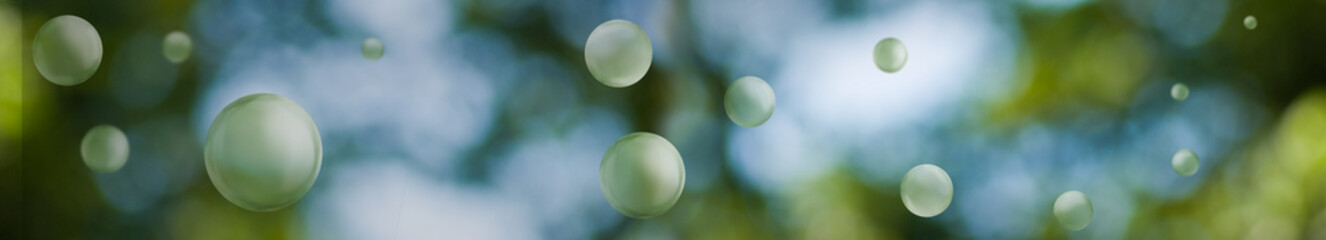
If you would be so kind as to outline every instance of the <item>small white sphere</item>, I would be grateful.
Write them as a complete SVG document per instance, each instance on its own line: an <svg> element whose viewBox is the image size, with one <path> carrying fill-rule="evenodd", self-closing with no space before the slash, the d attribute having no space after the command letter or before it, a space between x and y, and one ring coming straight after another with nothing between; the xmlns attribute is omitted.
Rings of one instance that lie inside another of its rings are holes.
<svg viewBox="0 0 1326 240"><path fill-rule="evenodd" d="M211 181L223 197L235 205L248 210L262 212L279 210L295 203L312 187L319 173L322 159L321 139L316 126L310 116L295 102L275 94L253 94L238 99L226 106L211 123L205 140L204 157L206 168Z"/></svg>
<svg viewBox="0 0 1326 240"><path fill-rule="evenodd" d="M118 171L127 161L130 151L129 143L125 134L117 127L103 124L91 128L84 136L81 143L80 152L84 162L90 169L96 172L105 173Z"/></svg>
<svg viewBox="0 0 1326 240"><path fill-rule="evenodd" d="M747 76L738 79L729 86L725 94L724 103L726 114L734 123L744 127L756 127L761 125L770 118L775 108L775 95L770 85L766 82L759 78L751 76Z"/></svg>
<svg viewBox="0 0 1326 240"><path fill-rule="evenodd" d="M181 63L189 58L193 47L193 43L190 37L182 31L172 31L164 37L162 48L163 54L167 60L176 64Z"/></svg>
<svg viewBox="0 0 1326 240"><path fill-rule="evenodd" d="M1076 191L1069 191L1060 195L1056 200L1053 207L1053 213L1060 224L1071 231L1076 231L1085 228L1091 220L1093 215L1093 206L1087 196L1080 192Z"/></svg>
<svg viewBox="0 0 1326 240"><path fill-rule="evenodd" d="M380 39L374 38L367 38L362 44L361 49L361 53L365 59L372 60L378 60L384 55L385 51L385 47L383 43Z"/></svg>
<svg viewBox="0 0 1326 240"><path fill-rule="evenodd" d="M46 22L37 30L32 43L32 52L33 62L40 74L52 83L63 86L71 86L80 84L85 81L95 73L101 63L103 52L102 42L96 29L88 22L82 18L70 15L63 15L51 19Z"/></svg>
<svg viewBox="0 0 1326 240"><path fill-rule="evenodd" d="M622 137L609 147L602 160L600 167L600 184L602 192L611 206L624 215L635 218L651 218L667 212L677 201L682 193L685 182L685 168L681 156L674 146L664 138L656 134L644 132L636 132Z"/></svg>
<svg viewBox="0 0 1326 240"><path fill-rule="evenodd" d="M1172 86L1171 90L1171 94L1172 98L1178 101L1184 101L1189 95L1189 88L1185 84L1181 83L1177 83Z"/></svg>
<svg viewBox="0 0 1326 240"><path fill-rule="evenodd" d="M1198 171L1200 164L1198 157L1194 152L1188 149L1182 149L1175 154L1172 158L1172 166L1175 172L1180 175L1185 177L1193 175Z"/></svg>
<svg viewBox="0 0 1326 240"><path fill-rule="evenodd" d="M590 73L600 82L610 87L619 88L630 86L642 79L652 63L652 47L648 36L640 27L629 21L617 19L605 22L594 29L589 36L585 46L585 60Z"/></svg>
<svg viewBox="0 0 1326 240"><path fill-rule="evenodd" d="M915 167L908 171L904 177L900 189L900 194L904 205L910 212L920 217L933 217L945 211L952 201L953 193L953 184L948 174L941 168L935 165L929 164L923 164Z"/></svg>
<svg viewBox="0 0 1326 240"><path fill-rule="evenodd" d="M906 64L908 57L908 53L904 44L898 39L890 37L882 40L878 42L874 49L873 58L876 65L879 69L887 73L894 73L900 71Z"/></svg>

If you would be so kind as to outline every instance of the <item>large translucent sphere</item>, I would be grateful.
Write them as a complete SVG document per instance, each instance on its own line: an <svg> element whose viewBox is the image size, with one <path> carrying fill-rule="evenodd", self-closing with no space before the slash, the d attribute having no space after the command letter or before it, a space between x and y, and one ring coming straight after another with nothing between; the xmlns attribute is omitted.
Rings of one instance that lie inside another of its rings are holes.
<svg viewBox="0 0 1326 240"><path fill-rule="evenodd" d="M1076 231L1085 228L1091 220L1093 213L1093 209L1092 204L1085 194L1077 191L1069 191L1060 195L1056 200L1053 207L1053 213L1060 224L1071 231Z"/></svg>
<svg viewBox="0 0 1326 240"><path fill-rule="evenodd" d="M163 54L170 62L178 64L188 59L191 54L193 43L190 37L182 31L172 31L164 37L162 48Z"/></svg>
<svg viewBox="0 0 1326 240"><path fill-rule="evenodd" d="M949 176L944 170L937 166L930 164L922 164L911 169L905 175L900 188L902 201L906 208L912 213L921 217L933 217L945 211L952 201L953 193L953 187L952 182Z"/></svg>
<svg viewBox="0 0 1326 240"><path fill-rule="evenodd" d="M754 127L759 126L768 120L774 111L775 105L775 96L773 91L769 84L759 78L751 76L747 76L738 79L729 86L726 92L724 102L725 110L729 118L738 125L745 127Z"/></svg>
<svg viewBox="0 0 1326 240"><path fill-rule="evenodd" d="M900 40L891 37L879 41L875 47L873 57L875 63L879 69L887 73L894 73L900 71L904 66L908 58L908 54L905 46Z"/></svg>
<svg viewBox="0 0 1326 240"><path fill-rule="evenodd" d="M79 84L85 81L95 73L101 63L103 52L101 40L96 29L88 22L80 17L69 15L62 15L49 20L38 29L32 43L32 58L39 73L52 83L63 86L71 86Z"/></svg>
<svg viewBox="0 0 1326 240"><path fill-rule="evenodd" d="M603 158L600 167L600 183L603 194L611 206L624 215L635 218L650 218L663 214L673 206L681 195L685 181L685 170L681 155L671 143L659 135L645 132L636 132L622 137L610 146Z"/></svg>
<svg viewBox="0 0 1326 240"><path fill-rule="evenodd" d="M1194 152L1188 149L1182 149L1175 154L1172 159L1172 165L1176 173L1182 176L1190 176L1194 174L1198 171L1200 164L1198 157Z"/></svg>
<svg viewBox="0 0 1326 240"><path fill-rule="evenodd" d="M1245 17L1243 23L1245 27L1249 30L1252 30L1256 28L1258 24L1258 20L1254 16L1250 15Z"/></svg>
<svg viewBox="0 0 1326 240"><path fill-rule="evenodd" d="M365 59L374 60L378 60L384 55L385 51L385 47L383 43L380 39L374 38L368 38L362 43L361 52Z"/></svg>
<svg viewBox="0 0 1326 240"><path fill-rule="evenodd" d="M319 173L322 157L321 140L316 126L310 116L295 102L275 94L252 94L236 100L225 107L212 122L205 139L204 157L207 171L213 184L225 199L242 208L260 212L277 210L295 203L312 187Z"/></svg>
<svg viewBox="0 0 1326 240"><path fill-rule="evenodd" d="M1189 95L1189 88L1185 84L1181 83L1177 83L1172 86L1171 91L1171 95L1173 99L1180 101L1184 101Z"/></svg>
<svg viewBox="0 0 1326 240"><path fill-rule="evenodd" d="M126 136L119 128L109 125L98 125L89 130L82 139L80 151L84 162L92 171L103 173L114 172L120 169L127 161L130 151L129 142Z"/></svg>
<svg viewBox="0 0 1326 240"><path fill-rule="evenodd" d="M619 88L630 86L639 81L647 72L652 62L652 47L649 39L643 29L631 22L624 20L610 20L596 27L591 33L585 45L585 61L590 72L597 80L610 87Z"/></svg>

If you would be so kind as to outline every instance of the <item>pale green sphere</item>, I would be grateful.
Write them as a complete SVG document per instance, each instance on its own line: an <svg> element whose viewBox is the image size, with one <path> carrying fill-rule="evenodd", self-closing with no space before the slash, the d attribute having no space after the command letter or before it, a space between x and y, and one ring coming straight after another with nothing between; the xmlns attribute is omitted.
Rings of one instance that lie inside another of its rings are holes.
<svg viewBox="0 0 1326 240"><path fill-rule="evenodd" d="M769 84L759 78L751 76L747 76L738 79L729 86L725 94L724 103L726 113L733 122L744 127L756 127L761 125L769 119L773 112L775 107L775 96L773 91Z"/></svg>
<svg viewBox="0 0 1326 240"><path fill-rule="evenodd" d="M188 59L191 54L193 43L190 37L186 33L179 31L172 31L166 35L163 41L162 50L163 54L168 61L178 64Z"/></svg>
<svg viewBox="0 0 1326 240"><path fill-rule="evenodd" d="M210 126L205 141L204 156L206 168L211 181L220 193L233 204L248 210L262 212L277 210L295 204L311 187L317 178L322 160L321 140L316 125L309 115L297 103L278 95L262 93L249 95L238 99L226 106L216 117Z"/></svg>
<svg viewBox="0 0 1326 240"><path fill-rule="evenodd" d="M879 41L875 47L873 56L876 66L881 70L887 73L894 73L900 71L906 63L908 55L905 45L898 39L890 37Z"/></svg>
<svg viewBox="0 0 1326 240"><path fill-rule="evenodd" d="M645 219L660 215L668 211L677 201L681 195L685 181L685 168L680 154L670 142L656 134L644 132L635 132L622 137L610 146L603 158L600 167L600 185L603 193L609 204L619 212L629 217Z"/></svg>
<svg viewBox="0 0 1326 240"><path fill-rule="evenodd" d="M1175 172L1182 176L1190 176L1194 174L1198 171L1200 164L1198 156L1192 151L1188 149L1182 149L1175 154L1172 159L1172 165Z"/></svg>
<svg viewBox="0 0 1326 240"><path fill-rule="evenodd" d="M1249 30L1252 30L1256 28L1258 24L1256 17L1249 15L1244 18L1243 23L1245 27Z"/></svg>
<svg viewBox="0 0 1326 240"><path fill-rule="evenodd" d="M381 58L384 54L385 50L384 44L380 40L376 38L367 38L362 44L361 50L362 54L365 59L373 60L377 60Z"/></svg>
<svg viewBox="0 0 1326 240"><path fill-rule="evenodd" d="M109 125L102 124L94 127L89 130L82 139L80 151L84 162L92 171L103 173L115 172L121 168L127 161L130 151L129 142L125 134L119 128Z"/></svg>
<svg viewBox="0 0 1326 240"><path fill-rule="evenodd" d="M101 63L103 52L101 40L96 29L88 22L80 17L69 15L62 15L49 20L38 29L32 43L32 53L33 61L39 73L52 83L63 86L70 86L77 85L85 81L95 73Z"/></svg>
<svg viewBox="0 0 1326 240"><path fill-rule="evenodd" d="M935 216L945 211L952 201L953 193L953 184L948 174L938 166L930 164L923 164L915 167L908 171L904 177L900 189L902 201L906 208L912 213L918 216L927 218Z"/></svg>
<svg viewBox="0 0 1326 240"><path fill-rule="evenodd" d="M1181 83L1177 83L1172 86L1170 93L1173 99L1180 101L1184 101L1189 95L1189 88L1185 84Z"/></svg>
<svg viewBox="0 0 1326 240"><path fill-rule="evenodd" d="M610 87L621 88L633 85L645 75L652 63L652 47L648 36L640 27L629 21L617 19L608 21L595 28L589 36L585 46L585 60L590 73L600 82Z"/></svg>
<svg viewBox="0 0 1326 240"><path fill-rule="evenodd" d="M1091 203L1087 196L1080 192L1076 191L1069 191L1060 195L1056 200L1053 207L1053 213L1060 224L1071 231L1076 231L1085 228L1091 220L1094 211Z"/></svg>

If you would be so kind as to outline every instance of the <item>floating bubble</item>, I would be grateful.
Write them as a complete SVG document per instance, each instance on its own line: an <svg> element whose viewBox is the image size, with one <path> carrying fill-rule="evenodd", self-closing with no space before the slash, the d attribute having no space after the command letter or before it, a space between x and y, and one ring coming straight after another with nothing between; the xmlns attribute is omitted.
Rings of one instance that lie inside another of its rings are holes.
<svg viewBox="0 0 1326 240"><path fill-rule="evenodd" d="M635 132L622 137L612 144L604 156L600 166L600 186L605 197L612 207L624 215L635 218L650 218L663 214L673 206L681 195L685 181L685 168L680 154L670 142L656 134L644 132Z"/></svg>
<svg viewBox="0 0 1326 240"><path fill-rule="evenodd" d="M124 133L117 127L103 124L94 127L89 130L82 139L80 151L84 162L90 169L96 172L105 173L114 172L120 169L127 161L130 151L128 139Z"/></svg>
<svg viewBox="0 0 1326 240"><path fill-rule="evenodd" d="M294 204L311 188L317 178L322 160L321 140L315 124L309 115L296 103L279 95L261 93L244 96L229 104L218 114L209 127L204 146L205 166L212 182L222 196L239 207L258 212L274 211Z"/></svg>
<svg viewBox="0 0 1326 240"><path fill-rule="evenodd" d="M1258 24L1256 17L1249 15L1244 18L1243 23L1245 27L1249 30L1252 30L1256 28Z"/></svg>
<svg viewBox="0 0 1326 240"><path fill-rule="evenodd" d="M751 76L747 76L738 79L729 86L725 94L724 104L727 115L734 123L744 127L756 127L761 125L769 119L773 112L775 107L775 95L770 85L760 78Z"/></svg>
<svg viewBox="0 0 1326 240"><path fill-rule="evenodd" d="M1182 149L1175 154L1172 159L1172 166L1175 172L1182 176L1190 176L1198 171L1200 164L1198 156L1192 151L1188 149Z"/></svg>
<svg viewBox="0 0 1326 240"><path fill-rule="evenodd" d="M906 208L912 213L918 216L927 218L935 216L945 211L952 201L953 193L953 187L952 182L948 174L938 166L930 164L923 164L915 167L908 171L903 180L900 188L902 201Z"/></svg>
<svg viewBox="0 0 1326 240"><path fill-rule="evenodd" d="M1177 83L1172 86L1171 90L1171 94L1172 98L1178 101L1185 101L1189 94L1189 88L1185 84L1181 83Z"/></svg>
<svg viewBox="0 0 1326 240"><path fill-rule="evenodd" d="M1083 193L1076 191L1069 191L1060 195L1056 200L1053 207L1053 213L1060 224L1071 231L1076 231L1085 228L1091 220L1094 211L1091 202Z"/></svg>
<svg viewBox="0 0 1326 240"><path fill-rule="evenodd" d="M362 54L365 59L373 60L377 60L381 58L384 54L385 50L384 44L380 40L376 38L367 38L362 44L361 50Z"/></svg>
<svg viewBox="0 0 1326 240"><path fill-rule="evenodd" d="M879 41L875 47L873 56L876 66L881 70L887 73L894 73L900 71L906 63L908 54L905 45L898 39L890 37Z"/></svg>
<svg viewBox="0 0 1326 240"><path fill-rule="evenodd" d="M101 40L95 28L88 22L80 17L69 15L62 15L49 20L38 29L32 43L32 51L33 61L39 73L52 83L63 86L70 86L77 85L85 81L95 73L101 63L103 51Z"/></svg>
<svg viewBox="0 0 1326 240"><path fill-rule="evenodd" d="M585 45L585 60L591 74L600 82L610 87L621 88L633 85L645 75L652 62L652 48L650 40L642 28L629 21L617 19L608 21L595 28L591 33Z"/></svg>
<svg viewBox="0 0 1326 240"><path fill-rule="evenodd" d="M179 31L172 31L165 36L162 46L162 52L166 59L173 63L180 63L188 59L191 54L193 43L190 37L186 33Z"/></svg>

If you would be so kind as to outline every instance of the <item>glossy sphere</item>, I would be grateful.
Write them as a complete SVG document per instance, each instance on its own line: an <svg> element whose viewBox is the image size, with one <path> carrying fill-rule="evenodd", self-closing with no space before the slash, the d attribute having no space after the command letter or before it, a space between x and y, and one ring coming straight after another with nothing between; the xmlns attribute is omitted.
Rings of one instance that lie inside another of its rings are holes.
<svg viewBox="0 0 1326 240"><path fill-rule="evenodd" d="M207 133L204 151L204 158L208 174L216 189L230 202L244 209L261 212L277 210L296 203L311 187L319 174L322 157L320 136L311 117L295 102L275 94L253 94L238 99L226 106L213 121Z"/></svg>
<svg viewBox="0 0 1326 240"><path fill-rule="evenodd" d="M685 168L680 154L670 142L655 133L637 132L622 137L610 146L600 165L600 186L605 197L611 206L624 215L635 218L650 218L663 214L673 206L681 195L685 181Z"/></svg>
<svg viewBox="0 0 1326 240"><path fill-rule="evenodd" d="M188 59L191 54L193 43L190 37L182 31L172 31L164 37L162 48L163 54L170 62L178 64Z"/></svg>
<svg viewBox="0 0 1326 240"><path fill-rule="evenodd" d="M650 40L644 31L634 23L623 20L610 20L596 27L591 33L585 45L585 60L590 73L600 82L610 87L621 88L635 84L645 75L652 63L652 48Z"/></svg>
<svg viewBox="0 0 1326 240"><path fill-rule="evenodd" d="M1172 98L1178 101L1184 101L1189 95L1189 89L1184 83L1178 83L1173 85L1170 91Z"/></svg>
<svg viewBox="0 0 1326 240"><path fill-rule="evenodd" d="M738 79L729 86L725 94L724 105L727 116L735 123L744 127L755 127L761 125L769 119L773 112L775 107L775 96L773 91L769 84L759 78L750 76L746 76Z"/></svg>
<svg viewBox="0 0 1326 240"><path fill-rule="evenodd" d="M1243 23L1245 27L1249 30L1252 30L1256 28L1258 24L1258 20L1254 16L1250 15L1245 17Z"/></svg>
<svg viewBox="0 0 1326 240"><path fill-rule="evenodd" d="M874 49L873 57L876 65L879 69L887 73L894 73L900 71L906 63L908 57L908 53L904 44L898 39L890 37L882 40L878 42Z"/></svg>
<svg viewBox="0 0 1326 240"><path fill-rule="evenodd" d="M1094 211L1091 202L1083 193L1076 191L1069 191L1060 195L1056 200L1053 207L1053 213L1060 224L1071 231L1076 231L1085 228L1091 220Z"/></svg>
<svg viewBox="0 0 1326 240"><path fill-rule="evenodd" d="M125 134L119 128L109 125L98 125L89 130L82 139L80 150L84 163L93 171L103 173L115 172L121 168L127 161L130 151L129 143Z"/></svg>
<svg viewBox="0 0 1326 240"><path fill-rule="evenodd" d="M374 60L378 60L384 55L385 51L385 46L379 39L375 38L367 38L362 44L361 53L365 59Z"/></svg>
<svg viewBox="0 0 1326 240"><path fill-rule="evenodd" d="M49 20L38 29L32 43L32 55L34 64L40 74L52 83L63 86L70 86L77 85L85 81L96 72L102 60L103 50L101 40L96 29L88 22L80 17L69 15L62 15Z"/></svg>
<svg viewBox="0 0 1326 240"><path fill-rule="evenodd" d="M1175 154L1172 159L1172 166L1177 174L1184 176L1190 176L1194 174L1198 171L1200 164L1198 157L1194 152L1188 149L1182 149Z"/></svg>
<svg viewBox="0 0 1326 240"><path fill-rule="evenodd" d="M915 167L908 171L903 180L900 188L902 201L906 208L912 213L918 216L927 218L935 216L945 211L952 201L953 193L953 187L952 182L949 176L944 170L937 166L930 164L923 164Z"/></svg>

